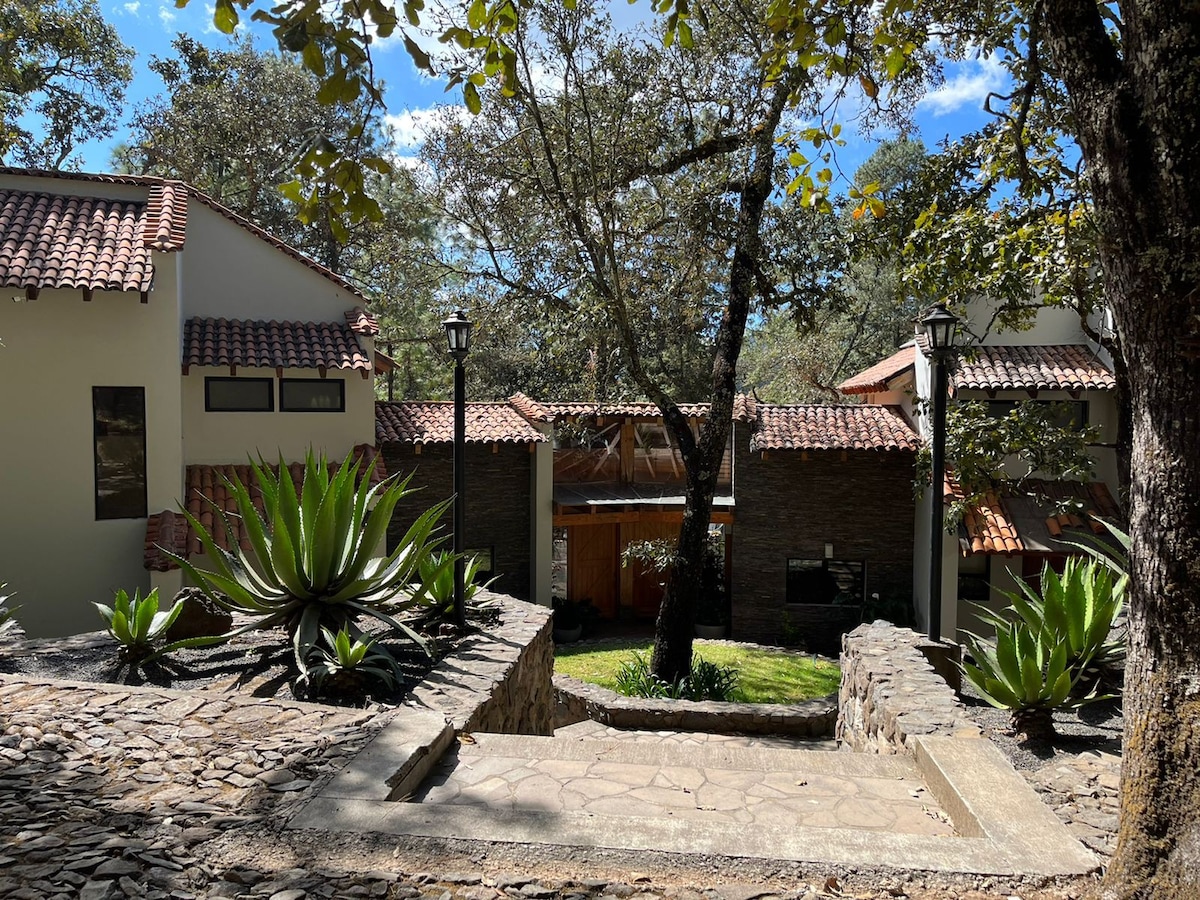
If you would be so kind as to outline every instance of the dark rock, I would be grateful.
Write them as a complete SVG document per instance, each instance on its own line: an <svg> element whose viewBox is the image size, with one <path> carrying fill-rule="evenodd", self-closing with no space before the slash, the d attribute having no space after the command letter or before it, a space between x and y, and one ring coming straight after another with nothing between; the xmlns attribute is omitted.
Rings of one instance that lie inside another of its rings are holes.
<svg viewBox="0 0 1200 900"><path fill-rule="evenodd" d="M232 625L232 614L217 605L198 588L184 588L176 595L175 600L183 600L183 609L178 618L167 632L165 637L168 642L192 638L228 633Z"/></svg>

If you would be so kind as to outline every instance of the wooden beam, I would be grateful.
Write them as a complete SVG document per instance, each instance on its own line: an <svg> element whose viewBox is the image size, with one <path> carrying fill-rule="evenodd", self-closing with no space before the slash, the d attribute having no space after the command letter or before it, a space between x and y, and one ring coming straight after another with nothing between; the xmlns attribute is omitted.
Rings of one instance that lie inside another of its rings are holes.
<svg viewBox="0 0 1200 900"><path fill-rule="evenodd" d="M141 291L140 294L140 303L144 305L148 304L149 298L149 291Z"/></svg>
<svg viewBox="0 0 1200 900"><path fill-rule="evenodd" d="M25 290L25 300L28 302L37 301L39 294L39 288L35 286L27 286Z"/></svg>
<svg viewBox="0 0 1200 900"><path fill-rule="evenodd" d="M625 484L634 482L635 464L635 427L632 421L624 421L621 426L620 437L620 455L621 479Z"/></svg>
<svg viewBox="0 0 1200 900"><path fill-rule="evenodd" d="M91 302L94 297L94 289L90 288L84 288L82 292L84 302Z"/></svg>

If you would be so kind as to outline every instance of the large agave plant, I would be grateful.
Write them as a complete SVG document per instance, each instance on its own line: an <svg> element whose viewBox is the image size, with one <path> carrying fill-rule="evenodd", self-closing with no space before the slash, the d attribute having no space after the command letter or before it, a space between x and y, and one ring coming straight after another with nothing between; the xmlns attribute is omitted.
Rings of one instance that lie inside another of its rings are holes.
<svg viewBox="0 0 1200 900"><path fill-rule="evenodd" d="M437 504L420 515L387 557L375 557L398 500L410 493L408 478L401 480L393 476L374 486L369 485L373 462L360 475L361 463L348 457L332 475L325 456L307 452L303 484L297 487L283 458L274 470L263 461L250 464L262 498L263 512L254 507L250 488L235 478L225 480L252 552L223 550L197 519L183 510L215 568L202 571L180 556L173 557L210 599L233 612L252 616L254 621L229 635L284 625L291 634L296 665L304 673L324 627L335 633L347 627L353 636L361 635L358 620L370 619L428 651L427 642L398 616L430 602L418 576L436 544L436 524L450 501ZM239 545L233 538L230 515L214 507L232 548Z"/></svg>

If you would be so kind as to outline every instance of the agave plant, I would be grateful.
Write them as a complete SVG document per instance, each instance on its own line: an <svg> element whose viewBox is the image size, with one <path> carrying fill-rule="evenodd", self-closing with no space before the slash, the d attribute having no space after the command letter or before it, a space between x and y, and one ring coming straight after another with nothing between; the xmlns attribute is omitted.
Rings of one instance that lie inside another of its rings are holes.
<svg viewBox="0 0 1200 900"><path fill-rule="evenodd" d="M7 583L0 583L0 637L2 637L18 627L18 622L15 617L15 612L21 607L8 607L6 604L11 595L3 593L7 587Z"/></svg>
<svg viewBox="0 0 1200 900"><path fill-rule="evenodd" d="M996 617L996 636L993 642L969 633L966 643L974 664L965 661L961 667L966 677L986 701L995 707L1011 711L1014 732L1033 738L1046 738L1054 733L1052 710L1079 706L1097 697L1072 698L1072 691L1081 674L1068 667L1068 651L1065 644L1051 645L1023 619Z"/></svg>
<svg viewBox="0 0 1200 900"><path fill-rule="evenodd" d="M349 624L335 634L325 627L320 628L323 642L315 647L300 680L310 683L314 690L347 696L362 696L369 691L373 683L378 683L389 689L395 688L401 676L395 660L390 654L377 647L374 637L365 639L363 635L352 636Z"/></svg>
<svg viewBox="0 0 1200 900"><path fill-rule="evenodd" d="M99 603L93 603L103 620L109 633L121 646L121 653L132 662L143 662L192 643L187 640L165 645L155 652L154 645L161 640L181 613L184 605L182 600L178 600L165 610L160 610L160 601L157 588L153 590L143 599L136 588L132 599L125 590L117 590L112 607Z"/></svg>
<svg viewBox="0 0 1200 900"><path fill-rule="evenodd" d="M450 501L441 502L420 515L387 557L375 557L397 503L409 493L410 476L400 481L395 475L374 486L370 484L374 461L360 474L361 463L348 457L332 475L325 456L307 452L302 486L298 488L282 458L274 469L261 460L250 465L262 500L262 512L254 504L250 487L236 478L224 479L252 551L243 551L234 537L231 516L214 504L214 510L235 551L222 550L197 518L184 511L214 569L201 570L182 557L171 554L189 576L217 605L253 618L252 622L230 633L230 637L250 630L284 626L291 635L295 663L305 673L323 627L339 631L363 617L373 618L428 652L427 641L397 616L430 603L427 591L417 578L435 546L435 526Z"/></svg>
<svg viewBox="0 0 1200 900"><path fill-rule="evenodd" d="M419 571L420 580L425 589L432 611L441 613L452 608L454 597L454 557L452 553L434 552L422 561ZM492 578L481 584L476 582L482 562L479 557L473 556L466 560L464 567L464 602L469 605L480 589L486 589L496 578Z"/></svg>

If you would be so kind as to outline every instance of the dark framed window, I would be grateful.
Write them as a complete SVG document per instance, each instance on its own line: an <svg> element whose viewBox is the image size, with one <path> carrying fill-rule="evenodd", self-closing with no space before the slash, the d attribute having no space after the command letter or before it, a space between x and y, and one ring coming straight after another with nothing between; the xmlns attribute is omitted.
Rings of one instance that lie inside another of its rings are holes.
<svg viewBox="0 0 1200 900"><path fill-rule="evenodd" d="M279 407L281 412L345 412L345 382L340 379L285 379L280 379L280 398Z"/></svg>
<svg viewBox="0 0 1200 900"><path fill-rule="evenodd" d="M270 412L274 410L274 388L272 379L265 378L205 377L205 411L240 412Z"/></svg>
<svg viewBox="0 0 1200 900"><path fill-rule="evenodd" d="M864 599L865 579L865 564L860 561L846 561L827 559L788 558L787 562L786 603L793 604L833 605L861 605Z"/></svg>
<svg viewBox="0 0 1200 900"><path fill-rule="evenodd" d="M958 562L958 599L983 605L991 599L991 555L977 553L960 558Z"/></svg>
<svg viewBox="0 0 1200 900"><path fill-rule="evenodd" d="M143 387L93 387L93 416L95 483L95 514L97 520L147 517L145 391Z"/></svg>
<svg viewBox="0 0 1200 900"><path fill-rule="evenodd" d="M996 418L1005 418L1018 404L1030 402L1053 407L1054 414L1052 420L1055 427L1081 430L1088 425L1088 402L1081 400L1063 400L1059 401L1041 400L992 400L987 402L989 416Z"/></svg>

